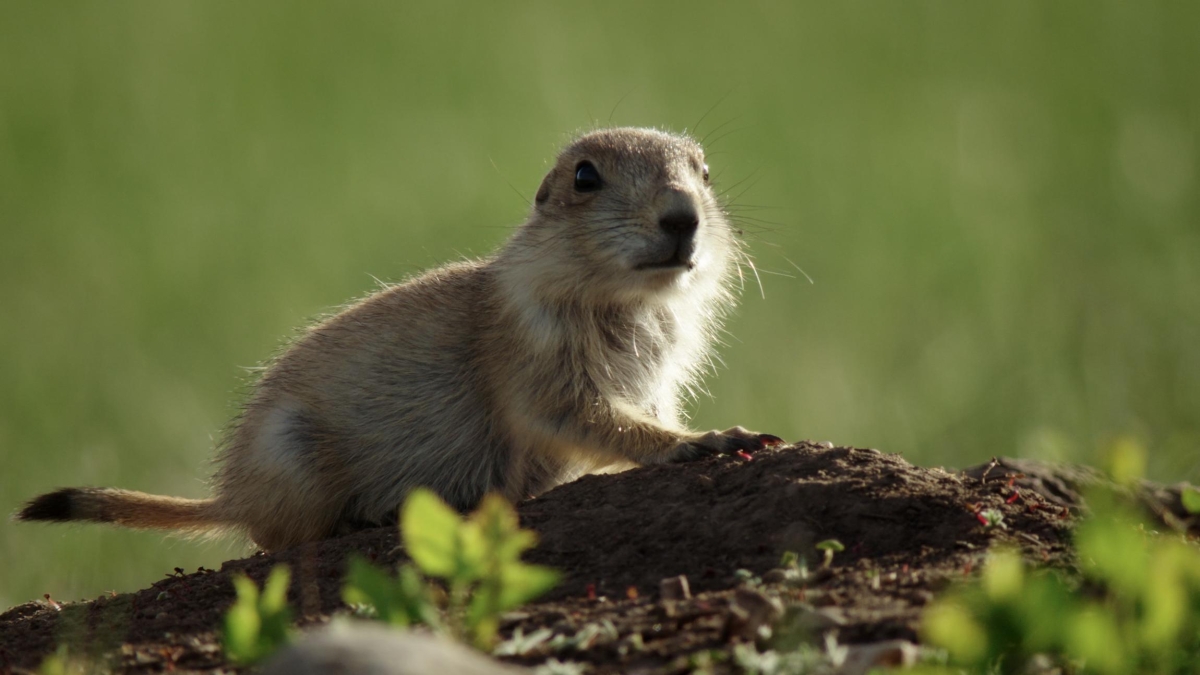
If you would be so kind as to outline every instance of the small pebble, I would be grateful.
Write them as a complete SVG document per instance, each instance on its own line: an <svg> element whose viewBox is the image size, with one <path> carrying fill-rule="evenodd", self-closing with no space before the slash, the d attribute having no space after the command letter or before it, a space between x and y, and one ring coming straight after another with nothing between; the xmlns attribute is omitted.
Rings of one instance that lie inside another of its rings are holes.
<svg viewBox="0 0 1200 675"><path fill-rule="evenodd" d="M665 578L660 581L660 596L665 600L685 600L691 598L690 586L687 577L683 575Z"/></svg>

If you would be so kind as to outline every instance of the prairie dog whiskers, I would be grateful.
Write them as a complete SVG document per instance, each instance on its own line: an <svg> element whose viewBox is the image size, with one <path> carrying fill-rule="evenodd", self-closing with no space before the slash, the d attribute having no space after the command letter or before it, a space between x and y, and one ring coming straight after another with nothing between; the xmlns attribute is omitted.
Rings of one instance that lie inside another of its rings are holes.
<svg viewBox="0 0 1200 675"><path fill-rule="evenodd" d="M280 549L366 526L394 522L399 505L412 487L429 486L457 509L470 509L490 490L517 501L606 466L684 461L782 442L778 438L740 428L698 434L681 426L680 398L698 382L721 319L735 300L729 288L740 246L710 186L702 148L692 139L655 130L619 128L589 132L566 146L538 190L530 217L496 253L483 259L450 264L378 292L306 330L261 376L241 415L222 442L211 498L195 500L103 488L65 488L34 498L16 515L19 520L109 522L131 527L193 531L241 530L263 549Z"/></svg>

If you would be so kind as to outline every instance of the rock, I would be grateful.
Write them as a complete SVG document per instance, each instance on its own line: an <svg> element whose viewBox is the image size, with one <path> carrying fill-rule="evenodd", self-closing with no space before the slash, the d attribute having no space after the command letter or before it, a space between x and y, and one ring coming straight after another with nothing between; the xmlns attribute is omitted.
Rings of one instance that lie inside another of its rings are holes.
<svg viewBox="0 0 1200 675"><path fill-rule="evenodd" d="M500 663L465 646L427 633L395 629L379 624L363 622L337 622L306 635L271 659L262 670L262 675L424 675L430 673L452 673L464 675L516 675L532 671Z"/></svg>
<svg viewBox="0 0 1200 675"><path fill-rule="evenodd" d="M685 575L663 578L660 583L660 595L663 600L670 600L677 601L691 599L691 594L688 580Z"/></svg>
<svg viewBox="0 0 1200 675"><path fill-rule="evenodd" d="M789 574L790 570L779 568L773 568L762 574L761 578L764 583L768 583L775 584L788 582L791 577L798 577L798 574Z"/></svg>
<svg viewBox="0 0 1200 675"><path fill-rule="evenodd" d="M738 638L748 641L768 640L771 636L773 624L783 616L784 610L780 601L754 589L742 587L736 590L724 630L725 639Z"/></svg>
<svg viewBox="0 0 1200 675"><path fill-rule="evenodd" d="M846 657L837 671L837 675L865 675L875 668L880 667L896 668L914 666L919 658L920 648L907 640L890 640L874 643L848 646Z"/></svg>
<svg viewBox="0 0 1200 675"><path fill-rule="evenodd" d="M836 607L815 608L807 604L797 603L788 606L784 618L780 623L781 629L794 636L798 639L815 639L830 630L838 628L847 624L847 620L844 612Z"/></svg>

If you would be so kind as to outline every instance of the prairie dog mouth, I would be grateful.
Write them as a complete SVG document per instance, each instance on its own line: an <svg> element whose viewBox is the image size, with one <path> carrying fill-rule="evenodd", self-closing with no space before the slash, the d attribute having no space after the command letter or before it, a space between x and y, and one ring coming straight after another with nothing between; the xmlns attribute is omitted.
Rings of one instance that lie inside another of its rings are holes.
<svg viewBox="0 0 1200 675"><path fill-rule="evenodd" d="M668 270L672 269L687 270L692 270L695 266L695 262L690 257L685 260L680 258L678 252L670 258L662 261L643 263L637 265L634 269L641 270Z"/></svg>
<svg viewBox="0 0 1200 675"><path fill-rule="evenodd" d="M696 265L695 255L696 251L695 243L691 236L676 242L674 249L666 258L640 263L635 266L635 270L692 270Z"/></svg>

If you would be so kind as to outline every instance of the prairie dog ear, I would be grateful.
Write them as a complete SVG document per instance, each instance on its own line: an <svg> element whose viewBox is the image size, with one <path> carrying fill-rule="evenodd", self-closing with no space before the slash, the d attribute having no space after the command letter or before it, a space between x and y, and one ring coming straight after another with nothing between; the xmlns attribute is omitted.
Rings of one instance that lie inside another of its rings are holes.
<svg viewBox="0 0 1200 675"><path fill-rule="evenodd" d="M550 195L550 180L553 172L546 174L535 196L535 203L540 206L547 202Z"/></svg>

